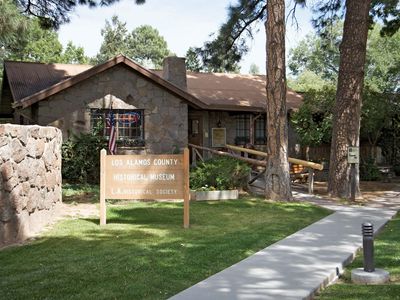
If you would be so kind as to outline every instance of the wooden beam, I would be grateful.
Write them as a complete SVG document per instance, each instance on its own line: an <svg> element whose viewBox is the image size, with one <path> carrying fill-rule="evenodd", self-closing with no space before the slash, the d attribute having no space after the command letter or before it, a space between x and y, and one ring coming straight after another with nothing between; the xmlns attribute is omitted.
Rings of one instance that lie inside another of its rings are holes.
<svg viewBox="0 0 400 300"><path fill-rule="evenodd" d="M251 149L247 149L247 148L230 145L227 144L226 147L229 149L241 152L245 152L256 155L266 157L270 156L265 152L260 151ZM319 170L323 170L323 165L303 160L289 157L288 160L291 163L299 164L308 167Z"/></svg>
<svg viewBox="0 0 400 300"><path fill-rule="evenodd" d="M253 116L254 115L250 114L250 125L249 123L250 129L249 127L250 131L250 144L254 144L254 123ZM246 156L247 158L247 155Z"/></svg>
<svg viewBox="0 0 400 300"><path fill-rule="evenodd" d="M212 149L205 147L192 144L187 144L191 147L203 150L208 151L215 154L222 156L230 157L247 162L247 163L255 165L260 166L266 167L266 161L262 161L255 159L246 158L241 156L225 152Z"/></svg>
<svg viewBox="0 0 400 300"><path fill-rule="evenodd" d="M265 174L266 170L265 168L263 171L258 174L247 183L250 185L258 179Z"/></svg>
<svg viewBox="0 0 400 300"><path fill-rule="evenodd" d="M230 145L228 144L225 146L229 149L240 152L246 152L250 154L258 155L259 156L268 157L269 155L267 153L255 150L242 147Z"/></svg>
<svg viewBox="0 0 400 300"><path fill-rule="evenodd" d="M199 157L202 162L204 162L204 160L202 156L198 150L194 148L193 148L197 155Z"/></svg>
<svg viewBox="0 0 400 300"><path fill-rule="evenodd" d="M196 167L197 165L196 158L197 160L196 155L196 149L194 148L192 148L192 167Z"/></svg>

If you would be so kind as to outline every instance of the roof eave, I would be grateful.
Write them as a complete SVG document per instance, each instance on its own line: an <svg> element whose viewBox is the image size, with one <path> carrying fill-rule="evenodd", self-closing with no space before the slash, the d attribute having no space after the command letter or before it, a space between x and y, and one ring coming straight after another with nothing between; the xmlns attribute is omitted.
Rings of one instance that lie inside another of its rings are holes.
<svg viewBox="0 0 400 300"><path fill-rule="evenodd" d="M12 106L14 108L26 108L37 102L38 102L74 85L78 83L110 68L118 64L123 63L139 73L140 74L168 90L177 96L189 102L195 107L205 109L207 105L195 97L179 88L155 74L142 67L123 55L119 55L104 63L93 67L70 78L64 80L48 88L14 102Z"/></svg>

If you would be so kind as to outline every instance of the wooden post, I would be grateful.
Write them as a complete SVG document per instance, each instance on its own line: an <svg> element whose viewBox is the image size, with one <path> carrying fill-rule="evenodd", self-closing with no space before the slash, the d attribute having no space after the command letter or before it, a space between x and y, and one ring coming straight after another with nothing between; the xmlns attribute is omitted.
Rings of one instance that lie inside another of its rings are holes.
<svg viewBox="0 0 400 300"><path fill-rule="evenodd" d="M308 169L309 176L308 177L308 188L309 194L313 194L314 175L314 169L310 167Z"/></svg>
<svg viewBox="0 0 400 300"><path fill-rule="evenodd" d="M193 146L192 149L192 167L196 167L197 163L196 162L196 150Z"/></svg>
<svg viewBox="0 0 400 300"><path fill-rule="evenodd" d="M105 193L106 172L105 170L106 158L107 153L105 149L100 150L100 226L102 226L106 225L106 212Z"/></svg>
<svg viewBox="0 0 400 300"><path fill-rule="evenodd" d="M254 135L254 123L253 116L254 115L250 114L250 125L249 123L250 129L249 127L250 131L250 141L249 141L251 145L254 145L255 138L254 137L255 133ZM248 157L248 153L247 156L245 154L245 158L246 157Z"/></svg>
<svg viewBox="0 0 400 300"><path fill-rule="evenodd" d="M350 190L351 188L350 195L350 200L354 202L356 197L356 165L355 163L351 163L351 170L350 177L351 175L350 182Z"/></svg>
<svg viewBox="0 0 400 300"><path fill-rule="evenodd" d="M184 228L189 228L190 224L190 216L189 203L190 197L189 176L189 149L185 147L184 151L183 160L183 166L184 186L184 218L183 222Z"/></svg>

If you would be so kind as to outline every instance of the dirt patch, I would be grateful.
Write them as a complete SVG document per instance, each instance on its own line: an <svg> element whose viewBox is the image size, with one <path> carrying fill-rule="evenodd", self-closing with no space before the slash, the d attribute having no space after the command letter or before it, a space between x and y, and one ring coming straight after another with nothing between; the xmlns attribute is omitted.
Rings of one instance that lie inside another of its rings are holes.
<svg viewBox="0 0 400 300"><path fill-rule="evenodd" d="M391 182L371 181L364 181L360 182L360 187L362 195L365 201L371 200L378 197L385 197L388 191L400 192L400 178L395 178ZM314 191L316 195L327 196L327 182L314 182Z"/></svg>
<svg viewBox="0 0 400 300"><path fill-rule="evenodd" d="M60 218L66 218L70 217L75 218L85 218L95 216L99 216L99 210L96 204L90 203L84 203L80 202L82 203L63 203L63 207L61 212L60 213Z"/></svg>

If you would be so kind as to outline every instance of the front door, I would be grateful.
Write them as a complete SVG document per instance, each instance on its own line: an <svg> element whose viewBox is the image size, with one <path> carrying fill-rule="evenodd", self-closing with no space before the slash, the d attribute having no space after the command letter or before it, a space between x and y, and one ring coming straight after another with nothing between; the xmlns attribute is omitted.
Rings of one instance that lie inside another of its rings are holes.
<svg viewBox="0 0 400 300"><path fill-rule="evenodd" d="M203 146L203 127L202 116L200 115L189 115L188 134L188 143L196 145ZM203 151L199 149L196 149L196 152L203 156ZM190 162L192 165L193 161L193 152L191 152L190 158ZM200 158L195 159L198 161L199 159Z"/></svg>
<svg viewBox="0 0 400 300"><path fill-rule="evenodd" d="M192 115L194 116L189 116L189 121L188 128L189 126L188 139L189 143L197 145L203 146L203 127L202 116L196 116Z"/></svg>

